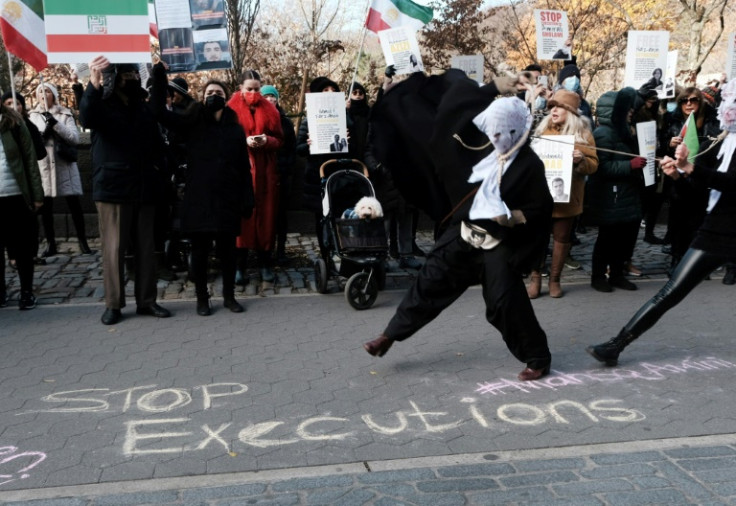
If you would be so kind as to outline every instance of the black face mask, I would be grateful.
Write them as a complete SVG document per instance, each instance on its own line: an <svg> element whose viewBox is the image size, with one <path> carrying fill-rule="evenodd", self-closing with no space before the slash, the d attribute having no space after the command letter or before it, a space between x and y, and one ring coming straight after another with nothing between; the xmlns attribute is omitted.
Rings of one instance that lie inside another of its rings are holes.
<svg viewBox="0 0 736 506"><path fill-rule="evenodd" d="M216 112L223 109L226 105L225 98L219 95L210 95L205 98L205 105L207 109L213 112Z"/></svg>

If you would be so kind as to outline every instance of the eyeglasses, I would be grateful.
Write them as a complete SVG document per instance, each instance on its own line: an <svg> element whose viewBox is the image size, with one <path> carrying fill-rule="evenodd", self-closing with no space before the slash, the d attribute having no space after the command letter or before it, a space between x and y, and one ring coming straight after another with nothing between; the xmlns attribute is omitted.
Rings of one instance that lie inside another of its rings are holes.
<svg viewBox="0 0 736 506"><path fill-rule="evenodd" d="M697 97L690 97L688 98L680 99L678 104L684 104L686 103L694 105L699 103L699 98Z"/></svg>

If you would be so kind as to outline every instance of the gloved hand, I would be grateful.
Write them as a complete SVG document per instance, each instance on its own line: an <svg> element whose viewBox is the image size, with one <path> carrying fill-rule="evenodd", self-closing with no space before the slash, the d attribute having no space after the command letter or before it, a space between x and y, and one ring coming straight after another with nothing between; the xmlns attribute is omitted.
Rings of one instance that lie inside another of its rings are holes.
<svg viewBox="0 0 736 506"><path fill-rule="evenodd" d="M647 162L645 158L640 157L636 157L636 158L631 159L630 164L631 169L634 170L639 170L645 167Z"/></svg>
<svg viewBox="0 0 736 506"><path fill-rule="evenodd" d="M394 65L390 65L386 67L385 72L385 76L389 78L391 78L396 74L396 70Z"/></svg>
<svg viewBox="0 0 736 506"><path fill-rule="evenodd" d="M44 117L44 118L47 124L47 127L52 127L59 122L53 117L51 113L47 111L40 114Z"/></svg>

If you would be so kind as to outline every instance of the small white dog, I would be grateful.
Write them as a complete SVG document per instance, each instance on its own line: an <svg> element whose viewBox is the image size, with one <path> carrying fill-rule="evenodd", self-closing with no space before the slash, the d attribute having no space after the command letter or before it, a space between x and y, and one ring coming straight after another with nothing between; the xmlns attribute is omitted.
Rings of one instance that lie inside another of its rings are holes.
<svg viewBox="0 0 736 506"><path fill-rule="evenodd" d="M362 197L356 204L354 208L349 208L344 211L342 218L347 219L373 219L383 217L383 211L380 203L375 197Z"/></svg>

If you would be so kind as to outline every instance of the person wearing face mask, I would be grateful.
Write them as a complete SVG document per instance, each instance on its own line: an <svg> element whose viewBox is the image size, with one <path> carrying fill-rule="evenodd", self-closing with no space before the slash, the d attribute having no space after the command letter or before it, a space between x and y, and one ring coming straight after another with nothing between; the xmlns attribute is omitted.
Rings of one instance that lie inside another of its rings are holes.
<svg viewBox="0 0 736 506"><path fill-rule="evenodd" d="M184 142L187 167L185 191L180 211L182 235L190 239L192 247L191 271L197 299L196 312L201 316L211 315L210 295L207 280L208 258L212 243L216 244L215 253L221 263L223 306L233 312L240 313L245 309L235 298L236 238L241 229L241 219L252 215L254 199L246 137L235 112L227 105L228 94L226 85L216 79L205 82L201 102L194 101L186 110L179 112L166 110L166 63L160 62L154 66L151 104L161 124L180 135Z"/></svg>
<svg viewBox="0 0 736 506"><path fill-rule="evenodd" d="M134 245L136 270L134 291L138 314L164 318L172 315L169 311L157 304L156 263L154 252L154 218L158 184L157 171L164 166L164 143L154 116L145 100L148 93L142 88L137 64L112 64L105 56L99 56L90 61L90 81L83 94L80 106L80 121L82 126L92 130L93 199L97 207L102 248L103 277L106 309L101 318L102 324L113 325L122 319L121 309L126 306L124 267L125 255L135 238Z"/></svg>
<svg viewBox="0 0 736 506"><path fill-rule="evenodd" d="M454 80L442 97L433 124L436 128L431 141L442 185L454 206L447 220L449 224L437 241L414 283L404 297L391 320L378 338L364 344L364 349L373 356L383 356L396 341L404 341L437 317L472 285L481 282L487 321L499 331L510 352L527 367L518 375L520 381L536 380L549 373L551 360L545 333L537 321L522 278L522 272L528 272L543 254L549 232L553 202L546 182L543 163L527 144L533 116L523 101L514 96L497 98L502 93L522 92L521 79L498 78L492 83L480 88L470 80L453 74L445 77ZM414 84L409 79L396 86L384 99L389 109L396 107L390 96L403 99L401 87ZM432 86L431 77L421 81L427 88ZM451 135L456 131L463 144ZM392 122L400 130L398 118Z"/></svg>
<svg viewBox="0 0 736 506"><path fill-rule="evenodd" d="M640 308L615 337L604 343L587 347L586 351L599 361L609 366L615 366L623 349L652 327L669 310L676 306L701 282L715 269L727 263L736 261L736 81L731 81L722 89L722 101L718 110L719 126L725 132L717 141L707 140L701 143L699 154L691 154L684 143L680 143L676 149L674 158L667 156L661 162L662 170L676 182L684 179L690 184L701 186L709 191L706 214L692 242L666 284L648 301Z"/></svg>
<svg viewBox="0 0 736 506"><path fill-rule="evenodd" d="M558 73L558 84L554 90L563 89L577 93L581 97L580 109L582 116L588 118L591 125L595 125L592 115L592 110L590 105L585 99L581 84L581 75L580 70L575 64L566 62L566 63Z"/></svg>
<svg viewBox="0 0 736 506"><path fill-rule="evenodd" d="M279 205L279 175L277 161L278 150L282 147L284 140L280 114L276 107L261 94L261 77L255 70L246 70L241 77L241 89L230 98L228 105L237 115L246 135L256 205L251 218L242 220L241 232L237 240L237 246L239 250L239 263L236 275L240 283L245 283L245 263L247 256L247 250L252 249L256 252L261 280L269 283L274 281L275 277L272 267L272 252L275 245L277 216Z"/></svg>

